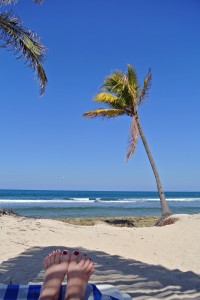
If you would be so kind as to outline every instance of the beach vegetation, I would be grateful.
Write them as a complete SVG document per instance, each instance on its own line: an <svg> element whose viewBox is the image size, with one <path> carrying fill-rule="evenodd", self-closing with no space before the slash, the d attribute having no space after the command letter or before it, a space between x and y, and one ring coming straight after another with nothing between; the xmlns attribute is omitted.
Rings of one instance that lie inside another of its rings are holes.
<svg viewBox="0 0 200 300"><path fill-rule="evenodd" d="M127 216L123 217L105 217L85 218L59 218L59 220L63 221L63 222L79 226L92 226L98 224L106 224L111 225L117 227L151 227L159 220L159 216L131 216L133 217Z"/></svg>
<svg viewBox="0 0 200 300"><path fill-rule="evenodd" d="M36 74L37 79L40 86L40 92L41 96L44 93L47 82L47 77L45 71L43 67L43 62L45 58L46 54L46 50L45 46L41 43L40 38L37 34L32 31L24 26L20 18L15 15L12 10L0 12L0 48L6 48L13 51L17 58L18 59L23 59ZM0 0L0 6L5 6L11 4L15 4L18 0ZM34 3L42 3L42 0L35 0Z"/></svg>
<svg viewBox="0 0 200 300"><path fill-rule="evenodd" d="M106 118L110 118L122 116L127 116L131 118L130 131L130 137L128 150L126 154L126 162L132 156L135 150L139 135L141 138L148 157L155 177L159 196L161 205L161 217L155 225L161 225L165 219L171 215L171 211L167 203L157 168L145 136L140 121L138 111L139 106L147 99L149 90L151 86L152 73L150 68L144 80L142 88L140 88L136 72L133 66L129 64L125 73L117 71L106 77L102 86L101 87L101 92L97 93L93 100L98 103L103 103L106 107L88 111L82 115L86 118L93 118L97 117Z"/></svg>

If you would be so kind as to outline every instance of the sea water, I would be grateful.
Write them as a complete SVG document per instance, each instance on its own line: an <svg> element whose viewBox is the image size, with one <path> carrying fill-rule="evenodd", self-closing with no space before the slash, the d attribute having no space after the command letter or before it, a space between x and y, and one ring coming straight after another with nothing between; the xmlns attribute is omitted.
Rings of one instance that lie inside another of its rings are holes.
<svg viewBox="0 0 200 300"><path fill-rule="evenodd" d="M158 194L157 192L137 192L115 191L70 191L36 190L0 190L0 208L11 208L17 213L23 216L33 217L52 218L97 217L137 216L149 215L160 215L160 204ZM200 213L200 192L166 192L166 199L173 213L184 214L189 214Z"/></svg>

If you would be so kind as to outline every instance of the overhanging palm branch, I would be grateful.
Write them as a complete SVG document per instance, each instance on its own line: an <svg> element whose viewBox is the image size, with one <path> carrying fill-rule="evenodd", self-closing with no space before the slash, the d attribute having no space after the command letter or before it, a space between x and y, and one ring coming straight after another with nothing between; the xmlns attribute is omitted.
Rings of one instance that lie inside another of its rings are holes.
<svg viewBox="0 0 200 300"><path fill-rule="evenodd" d="M41 89L40 91L41 95L44 93L46 84L47 82L47 78L44 70L42 64L42 62L45 57L46 50L43 44L39 40L38 35L32 32L22 25L22 23L20 19L14 16L12 12L5 12L0 14L0 47L4 47L13 50L16 55L17 53L17 58L23 58L28 63L31 68L35 70L38 81Z"/></svg>

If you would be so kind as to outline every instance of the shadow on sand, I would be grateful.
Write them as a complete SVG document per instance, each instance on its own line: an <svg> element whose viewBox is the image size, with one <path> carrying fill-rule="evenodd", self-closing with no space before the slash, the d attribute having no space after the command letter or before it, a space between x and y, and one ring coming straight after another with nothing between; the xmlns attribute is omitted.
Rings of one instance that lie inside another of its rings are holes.
<svg viewBox="0 0 200 300"><path fill-rule="evenodd" d="M136 260L128 259L115 255L111 256L105 252L93 251L79 247L81 251L88 253L95 263L95 274L91 277L91 282L100 284L105 283L115 285L121 290L127 292L133 299L200 299L200 276L192 272L183 272L179 270L169 270L161 266L150 265ZM44 274L42 263L43 258L50 252L59 248L60 247L34 247L23 252L17 257L10 259L0 264L0 283L8 284L11 280L13 284L42 283ZM67 248L71 251L75 249ZM62 246L60 250L64 250Z"/></svg>

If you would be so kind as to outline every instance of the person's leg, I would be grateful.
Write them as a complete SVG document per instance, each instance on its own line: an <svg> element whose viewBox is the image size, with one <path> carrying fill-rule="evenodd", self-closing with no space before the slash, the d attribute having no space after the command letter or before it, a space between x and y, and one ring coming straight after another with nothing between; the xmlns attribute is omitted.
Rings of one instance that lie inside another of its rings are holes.
<svg viewBox="0 0 200 300"><path fill-rule="evenodd" d="M68 267L67 278L67 288L65 298L65 300L83 300L84 298L85 293L88 281L90 277L94 272L94 263L84 254L80 254L79 251L74 251L71 255Z"/></svg>
<svg viewBox="0 0 200 300"><path fill-rule="evenodd" d="M56 250L51 253L44 259L44 263L45 273L44 281L40 294L39 300L57 300L59 295L60 287L63 281L68 269L69 259L70 259L70 255L69 251L65 250L62 253L61 250Z"/></svg>

